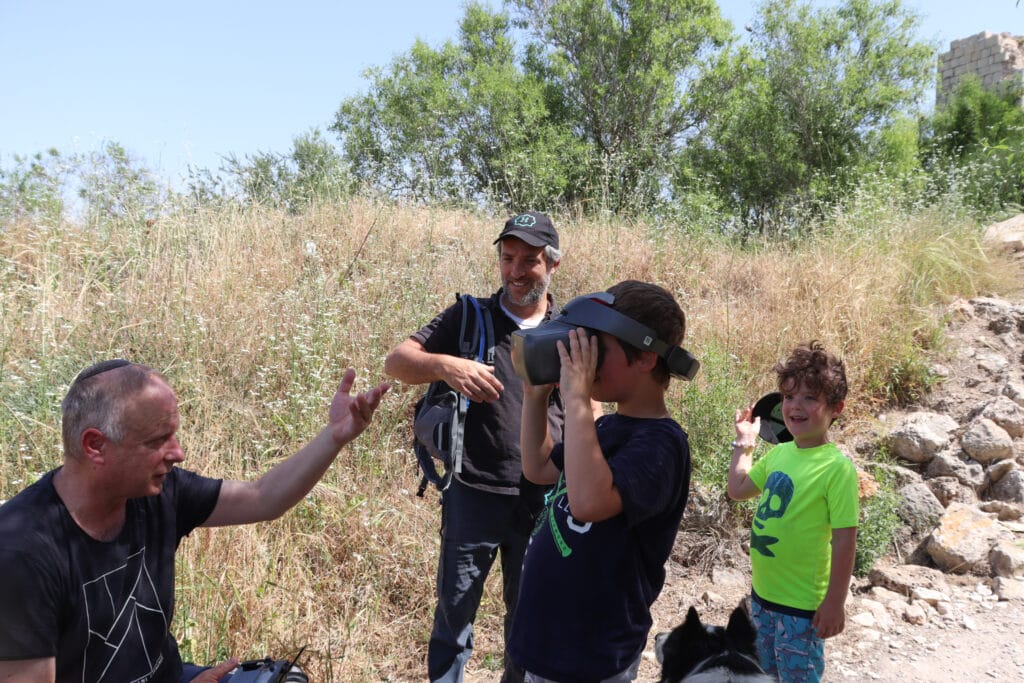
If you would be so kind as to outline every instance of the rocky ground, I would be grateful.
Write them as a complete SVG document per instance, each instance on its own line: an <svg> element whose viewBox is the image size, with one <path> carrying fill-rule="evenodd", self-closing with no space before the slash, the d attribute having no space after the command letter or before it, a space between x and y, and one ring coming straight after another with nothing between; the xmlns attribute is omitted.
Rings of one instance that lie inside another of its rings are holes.
<svg viewBox="0 0 1024 683"><path fill-rule="evenodd" d="M905 494L897 543L868 577L854 579L847 607L846 632L826 642L827 680L915 682L1024 681L1024 486L1024 306L996 298L956 302L949 308L949 347L932 369L945 378L920 405L880 416L871 426L837 436L844 450L865 466L871 452L885 442L898 456L896 470L901 493ZM749 565L741 530L713 539L718 554L714 569L702 570L670 561L669 578L654 610L657 630L670 630L694 604L706 622L725 624L730 611L749 591ZM707 542L705 532L679 535L678 558L687 558L687 544ZM656 681L659 670L648 648L639 680Z"/></svg>

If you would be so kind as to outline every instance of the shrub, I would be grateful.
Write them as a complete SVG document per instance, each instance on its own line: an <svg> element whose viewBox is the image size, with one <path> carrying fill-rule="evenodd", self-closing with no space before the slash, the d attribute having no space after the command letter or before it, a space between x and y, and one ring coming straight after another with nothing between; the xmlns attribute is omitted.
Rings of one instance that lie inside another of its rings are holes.
<svg viewBox="0 0 1024 683"><path fill-rule="evenodd" d="M697 354L701 364L700 372L693 382L686 383L673 412L678 416L688 434L694 470L693 478L696 483L706 488L725 493L731 451L728 444L735 438L733 425L735 410L751 400L742 378L750 374L744 363L730 354L714 339Z"/></svg>
<svg viewBox="0 0 1024 683"><path fill-rule="evenodd" d="M861 501L858 533L854 567L854 575L861 577L866 576L880 557L884 556L893 540L895 531L901 522L896 512L899 504L899 497L895 489L894 476L877 467L874 472L878 487L877 491Z"/></svg>

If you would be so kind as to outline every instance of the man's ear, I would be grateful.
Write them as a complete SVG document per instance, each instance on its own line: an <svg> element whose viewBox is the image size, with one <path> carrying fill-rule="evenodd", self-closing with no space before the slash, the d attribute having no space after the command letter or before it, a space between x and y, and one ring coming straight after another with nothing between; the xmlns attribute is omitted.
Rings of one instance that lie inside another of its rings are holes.
<svg viewBox="0 0 1024 683"><path fill-rule="evenodd" d="M109 441L102 432L95 428L88 428L83 431L80 439L81 451L83 455L87 460L101 464L104 459L104 447Z"/></svg>

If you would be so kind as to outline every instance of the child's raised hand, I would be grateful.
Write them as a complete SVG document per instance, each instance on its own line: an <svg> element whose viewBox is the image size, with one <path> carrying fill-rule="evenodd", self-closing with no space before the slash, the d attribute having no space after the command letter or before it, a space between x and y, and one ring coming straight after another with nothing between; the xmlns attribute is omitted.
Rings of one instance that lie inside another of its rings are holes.
<svg viewBox="0 0 1024 683"><path fill-rule="evenodd" d="M752 417L753 413L753 406L737 410L735 414L735 429L737 437L736 441L745 444L755 444L760 431L760 417Z"/></svg>
<svg viewBox="0 0 1024 683"><path fill-rule="evenodd" d="M560 340L556 343L560 360L560 377L559 388L564 397L573 396L589 401L596 373L599 341L597 335L589 335L586 329L578 328L568 332L568 349Z"/></svg>

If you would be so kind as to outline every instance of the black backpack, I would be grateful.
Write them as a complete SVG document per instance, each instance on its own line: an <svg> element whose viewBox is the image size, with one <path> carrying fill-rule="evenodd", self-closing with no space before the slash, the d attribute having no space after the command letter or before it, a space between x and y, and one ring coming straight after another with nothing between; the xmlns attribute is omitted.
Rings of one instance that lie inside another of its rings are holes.
<svg viewBox="0 0 1024 683"><path fill-rule="evenodd" d="M424 396L415 404L413 450L423 475L416 495L422 498L429 483L433 483L440 492L447 489L454 473L462 472L463 442L466 416L470 400L441 380L430 384ZM472 296L456 294L462 308L459 342L459 355L493 366L495 342L492 317L489 309ZM441 462L443 473L439 473L435 462Z"/></svg>

